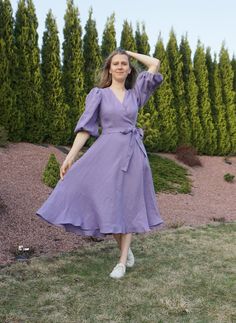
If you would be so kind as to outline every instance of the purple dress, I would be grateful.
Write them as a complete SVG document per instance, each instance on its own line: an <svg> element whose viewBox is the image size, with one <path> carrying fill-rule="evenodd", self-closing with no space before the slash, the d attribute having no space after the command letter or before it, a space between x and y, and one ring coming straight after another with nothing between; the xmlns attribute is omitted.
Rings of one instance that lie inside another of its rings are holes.
<svg viewBox="0 0 236 323"><path fill-rule="evenodd" d="M163 80L161 73L154 74L144 70L138 75L134 88L126 90L122 104L110 88L93 88L86 97L85 110L78 121L74 131L76 133L82 130L86 130L93 136L98 137L92 145L78 160L74 162L65 175L63 180L59 180L56 186L42 206L35 213L51 224L64 227L66 231L72 232L85 236L103 237L113 233L142 233L150 231L160 225L163 221L160 216L153 184L152 175L146 151L143 142L143 130L136 127L136 123L138 111L147 101L150 96ZM103 130L99 136L98 130L99 124Z"/></svg>

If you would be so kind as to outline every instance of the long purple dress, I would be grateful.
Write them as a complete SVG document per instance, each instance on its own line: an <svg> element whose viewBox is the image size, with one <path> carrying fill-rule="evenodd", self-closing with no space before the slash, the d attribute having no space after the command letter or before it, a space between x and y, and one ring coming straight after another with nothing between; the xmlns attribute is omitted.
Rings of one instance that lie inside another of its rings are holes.
<svg viewBox="0 0 236 323"><path fill-rule="evenodd" d="M86 97L85 110L78 121L74 131L76 133L82 130L86 130L93 136L98 137L92 145L69 169L65 175L63 180L59 180L56 186L42 206L35 213L51 224L64 227L66 231L73 232L85 236L103 237L113 233L143 233L153 230L163 222L160 216L153 184L152 175L146 151L143 142L143 130L136 127L136 123L138 111L147 101L150 96L163 80L161 73L154 74L144 70L138 75L135 85L132 89L126 90L122 104L110 88L93 88ZM98 130L99 124L103 130L99 136Z"/></svg>

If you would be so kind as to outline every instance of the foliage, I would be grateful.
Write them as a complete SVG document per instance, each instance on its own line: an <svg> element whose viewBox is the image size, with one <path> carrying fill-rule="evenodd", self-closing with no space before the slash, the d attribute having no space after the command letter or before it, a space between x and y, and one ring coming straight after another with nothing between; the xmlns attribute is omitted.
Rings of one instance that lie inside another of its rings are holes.
<svg viewBox="0 0 236 323"><path fill-rule="evenodd" d="M15 43L15 50L17 63L14 75L14 88L16 95L16 106L20 113L18 117L19 127L18 135L21 140L29 142L42 142L43 138L43 109L42 86L42 80L40 68L40 59L39 55L40 53L38 45L38 32L37 34L38 23L33 2L32 0L20 0L18 3L18 8L16 13L16 17L14 33Z"/></svg>
<svg viewBox="0 0 236 323"><path fill-rule="evenodd" d="M126 20L124 20L123 27L121 34L120 47L127 50L132 51L136 51L136 46L135 39L133 35L133 31L132 24L130 23Z"/></svg>
<svg viewBox="0 0 236 323"><path fill-rule="evenodd" d="M176 158L185 164L192 167L195 166L202 166L202 164L198 156L197 155L197 151L194 147L185 145L180 145L182 146L177 147L176 152Z"/></svg>
<svg viewBox="0 0 236 323"><path fill-rule="evenodd" d="M14 39L13 24L14 26L13 12L11 4L9 0L0 0L0 105L1 109L0 118L0 124L3 125L8 132L9 140L17 141L20 140L19 134L19 130L21 127L20 116L20 112L16 105L16 94L14 90L14 82L16 62Z"/></svg>
<svg viewBox="0 0 236 323"><path fill-rule="evenodd" d="M115 13L112 13L110 17L107 18L107 19L103 33L102 39L101 50L101 54L103 59L107 58L112 51L116 49L117 45L116 39L115 22Z"/></svg>
<svg viewBox="0 0 236 323"><path fill-rule="evenodd" d="M56 144L67 144L70 136L70 131L67 120L68 114L68 106L64 102L64 90L61 83L62 77L60 62L60 47L56 22L51 10L47 14L45 25L46 29L43 35L42 56L42 62L41 66L43 81L44 114L44 140Z"/></svg>
<svg viewBox="0 0 236 323"><path fill-rule="evenodd" d="M8 143L8 131L3 127L5 126L0 125L0 147L7 147Z"/></svg>
<svg viewBox="0 0 236 323"><path fill-rule="evenodd" d="M224 175L224 177L225 181L229 182L233 182L235 177L233 174L228 173Z"/></svg>
<svg viewBox="0 0 236 323"><path fill-rule="evenodd" d="M158 130L159 136L155 146L156 151L164 151L169 152L174 151L177 145L178 139L177 118L177 114L176 109L174 105L173 94L171 83L171 73L169 64L168 60L161 36L159 35L157 43L155 49L154 53L154 57L160 59L161 63L160 73L162 73L164 79L162 84L158 90L154 92L154 97L156 110L158 114L157 119L155 126Z"/></svg>
<svg viewBox="0 0 236 323"><path fill-rule="evenodd" d="M227 129L228 129L231 147L230 151L233 153L236 153L236 116L235 93L233 87L234 73L230 62L229 55L223 44L220 52L219 59L219 72L221 83L222 97L223 105L225 110L226 116Z"/></svg>
<svg viewBox="0 0 236 323"><path fill-rule="evenodd" d="M167 45L166 52L167 57L170 68L170 75L171 85L173 92L173 101L172 105L175 107L177 115L178 142L178 145L183 144L189 144L191 140L190 122L189 120L187 108L184 88L184 84L182 74L183 64L179 50L175 33L174 33L173 28L170 33L169 40Z"/></svg>
<svg viewBox="0 0 236 323"><path fill-rule="evenodd" d="M69 144L73 141L76 122L84 111L85 98L90 89L96 84L102 62L101 57L104 59L117 47L114 12L108 17L103 31L101 45L99 45L95 19L92 16L92 8L90 8L83 38L79 9L72 0L67 0L67 6L64 18L64 40L62 46L62 60L61 56L56 21L51 12L46 17L40 63L40 50L38 46L38 23L33 0L19 0L15 18L9 0L0 0L0 123L8 132L9 140L40 143L46 141L55 144ZM193 59L187 36L183 36L179 45L173 28L169 35L169 39L165 49L160 35L159 35L153 56L160 59L161 63L160 71L164 78L164 82L139 112L137 123L145 130L144 142L149 150L154 151L172 152L182 144L192 145L199 153L210 155L236 155L236 60L234 55L231 61L228 52L223 43L217 62L216 53L212 59L210 46L205 50L199 39ZM150 56L150 48L144 22L137 22L134 36L131 22L125 18L121 34L120 47ZM139 71L148 68L132 58L132 62Z"/></svg>
<svg viewBox="0 0 236 323"><path fill-rule="evenodd" d="M60 179L60 165L56 158L55 154L51 153L48 162L43 172L42 179L43 182L50 187L53 188L55 187L57 183Z"/></svg>
<svg viewBox="0 0 236 323"><path fill-rule="evenodd" d="M96 80L96 76L98 73L101 67L102 62L99 44L98 43L98 33L96 27L96 22L92 17L92 9L90 9L89 13L89 17L85 26L85 34L83 38L83 46L84 68L84 89L86 93L90 93L88 92L94 87Z"/></svg>
<svg viewBox="0 0 236 323"><path fill-rule="evenodd" d="M184 193L191 193L191 181L188 177L188 171L183 167L177 164L173 161L167 158L159 156L153 153L148 153L148 156L152 173L153 180L154 186L156 192Z"/></svg>
<svg viewBox="0 0 236 323"><path fill-rule="evenodd" d="M209 95L209 85L208 72L206 62L206 57L203 45L198 41L197 49L194 55L194 72L196 80L196 83L198 87L198 94L197 98L199 110L199 115L203 131L204 137L204 146L202 152L209 155L213 155L217 149L217 133L214 125L213 118L211 110L211 103Z"/></svg>
<svg viewBox="0 0 236 323"><path fill-rule="evenodd" d="M70 141L74 136L74 129L76 125L76 121L82 113L85 101L84 82L84 76L83 72L84 68L84 62L82 48L82 30L80 21L79 10L74 4L74 0L67 0L67 7L66 12L64 18L65 23L63 31L64 35L64 40L62 45L63 49L62 83L65 91L65 102L69 107L67 122L68 122L70 130Z"/></svg>
<svg viewBox="0 0 236 323"><path fill-rule="evenodd" d="M197 98L198 94L198 88L196 84L196 79L194 74L192 61L191 58L191 50L188 41L187 36L181 38L180 49L181 58L183 63L182 68L182 76L184 83L187 114L191 125L190 130L190 140L191 144L200 152L204 151L203 150L204 144L204 139L202 126L200 120L199 114L199 110Z"/></svg>

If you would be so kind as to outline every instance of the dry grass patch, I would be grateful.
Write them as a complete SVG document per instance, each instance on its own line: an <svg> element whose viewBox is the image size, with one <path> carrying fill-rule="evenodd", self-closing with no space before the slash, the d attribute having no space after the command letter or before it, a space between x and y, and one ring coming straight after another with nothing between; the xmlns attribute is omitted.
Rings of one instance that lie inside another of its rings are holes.
<svg viewBox="0 0 236 323"><path fill-rule="evenodd" d="M114 240L104 241L89 247L84 247L80 250L61 254L52 258L48 257L32 258L29 264L23 263L17 263L1 270L0 291L2 296L0 306L0 322L10 322L19 321L32 323L99 322L168 322L178 323L191 322L233 322L236 317L234 302L235 298L234 287L235 267L234 269L236 224L217 224L193 228L182 227L145 235L134 235L132 246L136 260L135 266L127 269L126 275L120 280L110 279L109 274L119 257L119 251Z"/></svg>

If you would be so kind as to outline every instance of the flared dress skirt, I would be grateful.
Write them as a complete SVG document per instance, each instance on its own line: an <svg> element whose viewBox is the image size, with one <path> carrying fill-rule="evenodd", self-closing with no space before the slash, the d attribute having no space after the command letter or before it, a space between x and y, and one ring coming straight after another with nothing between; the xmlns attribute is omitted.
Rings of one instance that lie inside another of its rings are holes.
<svg viewBox="0 0 236 323"><path fill-rule="evenodd" d="M160 214L153 184L153 180L150 166L143 140L143 130L136 127L138 111L147 101L150 96L163 80L161 73L155 74L143 70L138 76L134 88L126 90L123 102L120 102L111 88L93 88L86 97L85 109L78 121L74 130L75 133L85 130L97 138L87 151L76 161L72 165L64 176L64 180L60 179L43 205L36 211L36 215L54 225L62 227L67 231L86 236L103 237L108 234L119 233L143 233L153 230L163 223ZM102 129L99 135L99 125Z"/></svg>

